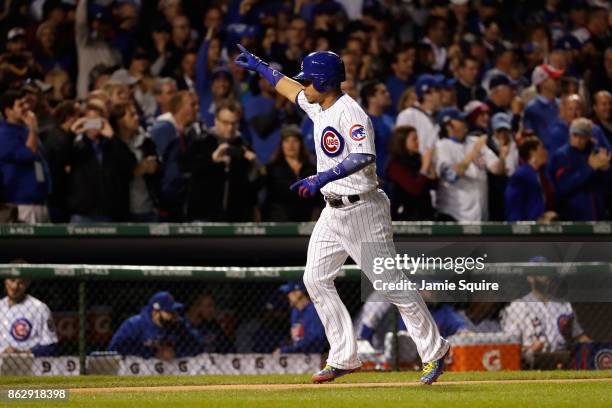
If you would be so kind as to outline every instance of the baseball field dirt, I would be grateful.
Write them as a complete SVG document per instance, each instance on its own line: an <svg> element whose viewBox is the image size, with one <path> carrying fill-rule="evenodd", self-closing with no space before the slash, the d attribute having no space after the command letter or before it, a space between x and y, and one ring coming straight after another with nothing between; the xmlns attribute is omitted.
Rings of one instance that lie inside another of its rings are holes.
<svg viewBox="0 0 612 408"><path fill-rule="evenodd" d="M315 385L310 383L308 376L285 375L263 376L135 377L107 377L99 376L34 378L30 377L3 377L0 387L5 389L44 388L66 388L70 390L69 401L19 402L0 401L0 406L15 407L173 407L245 406L278 407L390 407L394 406L431 407L566 407L575 406L577 401L584 407L612 407L612 371L558 371L540 372L525 372L469 373L446 373L437 384L430 387L417 385L418 373L358 373L342 378L331 384Z"/></svg>

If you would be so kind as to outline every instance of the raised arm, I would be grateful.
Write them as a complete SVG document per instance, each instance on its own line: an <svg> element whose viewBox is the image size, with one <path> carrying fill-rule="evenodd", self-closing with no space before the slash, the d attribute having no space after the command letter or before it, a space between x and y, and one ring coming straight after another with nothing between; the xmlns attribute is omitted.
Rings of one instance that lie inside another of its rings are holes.
<svg viewBox="0 0 612 408"><path fill-rule="evenodd" d="M235 59L235 64L244 68L258 73L274 86L276 91L294 103L299 92L304 88L299 82L287 77L280 72L271 68L268 63L263 61L258 57L252 54L241 45L237 44L238 48L243 52Z"/></svg>

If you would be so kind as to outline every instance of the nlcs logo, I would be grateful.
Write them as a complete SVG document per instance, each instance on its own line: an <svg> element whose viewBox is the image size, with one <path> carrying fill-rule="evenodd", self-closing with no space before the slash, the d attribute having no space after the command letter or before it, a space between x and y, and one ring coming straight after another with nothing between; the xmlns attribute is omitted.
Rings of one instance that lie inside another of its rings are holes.
<svg viewBox="0 0 612 408"><path fill-rule="evenodd" d="M322 133L321 143L321 147L323 151L327 156L331 157L335 157L341 154L343 150L344 144L344 139L340 135L334 128L330 126L325 128Z"/></svg>
<svg viewBox="0 0 612 408"><path fill-rule="evenodd" d="M354 124L350 129L349 133L352 140L359 142L359 141L363 141L366 137L366 133L365 129L362 125L358 124Z"/></svg>

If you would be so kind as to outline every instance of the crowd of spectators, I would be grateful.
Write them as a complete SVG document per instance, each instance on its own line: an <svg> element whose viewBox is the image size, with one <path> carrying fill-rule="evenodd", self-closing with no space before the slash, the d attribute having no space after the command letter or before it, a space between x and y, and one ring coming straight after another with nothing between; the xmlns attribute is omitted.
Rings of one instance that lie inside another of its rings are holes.
<svg viewBox="0 0 612 408"><path fill-rule="evenodd" d="M359 101L370 117L375 131L379 184L390 196L395 220L500 221L605 220L611 215L610 155L612 139L612 7L609 1L593 0L502 1L498 0L272 0L5 0L0 2L0 111L0 222L305 221L317 219L323 200L297 201L287 186L315 171L314 148L321 135L314 135L312 122L292 103L279 96L266 81L234 65L238 42L290 77L299 71L301 59L311 51L332 50L342 56L347 73L341 89Z"/></svg>

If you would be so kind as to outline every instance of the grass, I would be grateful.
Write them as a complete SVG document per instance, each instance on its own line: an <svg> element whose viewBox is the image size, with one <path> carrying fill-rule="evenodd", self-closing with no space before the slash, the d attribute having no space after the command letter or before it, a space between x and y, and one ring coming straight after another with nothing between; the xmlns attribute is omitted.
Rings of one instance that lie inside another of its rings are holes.
<svg viewBox="0 0 612 408"><path fill-rule="evenodd" d="M69 402L6 403L0 406L19 407L172 407L207 407L212 406L247 407L322 407L326 408L345 407L374 407L379 408L396 406L425 407L475 407L574 407L578 405L588 407L612 407L612 371L523 371L519 372L478 373L445 373L441 383L432 387L354 388L335 388L276 390L213 390L170 392L124 392L85 394L71 394ZM25 388L62 387L66 388L171 385L238 384L297 384L309 382L308 376L269 375L265 376L129 377L0 377L0 388L21 387ZM358 373L339 379L338 383L408 382L416 381L419 373ZM575 378L610 378L609 382L540 383L452 384L451 381L492 380L518 380L571 379Z"/></svg>

